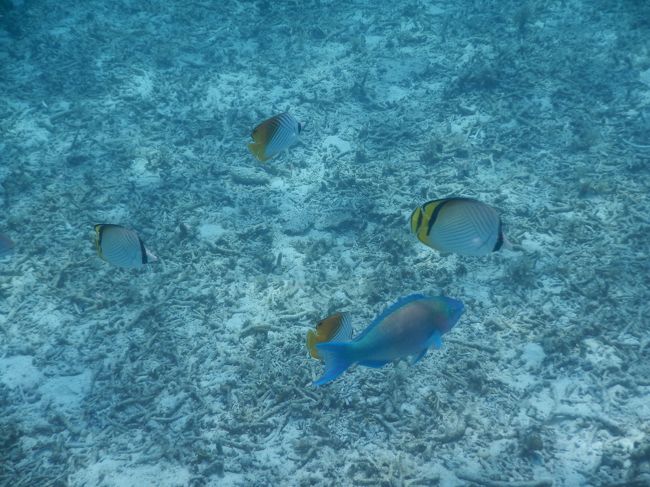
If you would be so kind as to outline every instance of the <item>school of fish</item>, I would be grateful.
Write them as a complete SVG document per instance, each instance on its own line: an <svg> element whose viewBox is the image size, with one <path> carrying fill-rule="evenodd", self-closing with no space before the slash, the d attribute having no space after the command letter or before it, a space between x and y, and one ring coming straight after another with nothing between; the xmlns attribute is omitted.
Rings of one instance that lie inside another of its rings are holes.
<svg viewBox="0 0 650 487"><path fill-rule="evenodd" d="M306 341L310 357L324 362L324 372L312 385L319 386L332 382L353 365L377 368L408 357L412 365L418 362L432 346L437 349L442 346L442 336L456 325L464 311L464 304L459 300L444 296L431 297L421 294L411 294L399 299L380 314L354 339L349 313L336 313L320 321L315 328L307 331ZM503 232L503 224L496 209L476 199L465 197L447 197L426 202L416 207L410 218L410 229L420 242L444 255L455 253L462 256L480 257L510 246ZM135 230L115 223L94 224L94 244L98 256L109 264L126 269L137 269L158 260ZM298 142L303 126L292 114L284 112L262 121L252 131L248 149L257 160L263 162L277 156ZM9 236L0 232L0 259L8 257L14 252L15 245Z"/></svg>

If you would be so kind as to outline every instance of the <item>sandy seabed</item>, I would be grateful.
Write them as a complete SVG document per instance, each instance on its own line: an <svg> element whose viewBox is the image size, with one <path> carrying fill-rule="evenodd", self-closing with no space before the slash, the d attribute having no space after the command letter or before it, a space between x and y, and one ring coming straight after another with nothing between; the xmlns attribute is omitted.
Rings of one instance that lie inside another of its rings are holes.
<svg viewBox="0 0 650 487"><path fill-rule="evenodd" d="M17 243L13 256L0 262L0 485L23 486L492 486L644 486L650 484L650 291L650 5L633 1L447 2L399 1L377 7L370 2L50 1L1 2L0 8L0 229ZM355 368L324 388L310 386L323 367L307 356L304 333L331 311L348 310L357 333L386 306L412 291L461 298L467 310L440 350L431 352L413 368L402 362L379 369ZM513 248L480 259L438 255L409 233L408 217L417 204L448 195L472 196L499 208ZM98 259L91 245L93 223L120 223L136 229L161 261L138 272L118 269ZM251 130L259 121L287 109L306 124L301 143L263 166L245 150Z"/></svg>

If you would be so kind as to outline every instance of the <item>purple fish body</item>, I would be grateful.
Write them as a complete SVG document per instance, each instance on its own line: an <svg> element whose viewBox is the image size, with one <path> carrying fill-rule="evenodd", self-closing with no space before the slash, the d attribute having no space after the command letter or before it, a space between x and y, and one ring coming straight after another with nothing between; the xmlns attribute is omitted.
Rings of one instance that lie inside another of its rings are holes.
<svg viewBox="0 0 650 487"><path fill-rule="evenodd" d="M461 301L442 296L430 297L419 294L413 294L400 299L381 314L354 340L347 342L329 342L315 345L325 362L325 373L313 384L319 386L334 380L352 365L357 364L370 367L380 367L390 362L410 356L412 365L420 360L431 346L439 349L442 345L441 336L452 329L462 315L464 307Z"/></svg>

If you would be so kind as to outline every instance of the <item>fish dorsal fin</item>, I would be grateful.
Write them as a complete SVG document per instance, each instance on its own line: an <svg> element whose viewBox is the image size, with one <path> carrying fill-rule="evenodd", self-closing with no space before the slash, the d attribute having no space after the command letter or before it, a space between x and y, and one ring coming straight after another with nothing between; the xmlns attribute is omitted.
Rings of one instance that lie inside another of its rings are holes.
<svg viewBox="0 0 650 487"><path fill-rule="evenodd" d="M370 325L357 336L354 341L358 341L373 330L377 326L388 316L400 308L407 304L419 300L430 298L424 294L415 293L400 298L394 303L388 307L371 322Z"/></svg>
<svg viewBox="0 0 650 487"><path fill-rule="evenodd" d="M351 321L350 317L348 313L341 313L340 322L340 326L336 332L329 341L334 342L346 342L351 340L353 331L352 330Z"/></svg>

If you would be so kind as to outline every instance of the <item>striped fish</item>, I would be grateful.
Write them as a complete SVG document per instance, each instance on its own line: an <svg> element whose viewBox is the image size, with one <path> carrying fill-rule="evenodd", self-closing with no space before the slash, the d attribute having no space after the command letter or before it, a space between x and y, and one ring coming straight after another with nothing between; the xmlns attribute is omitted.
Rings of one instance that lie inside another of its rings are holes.
<svg viewBox="0 0 650 487"><path fill-rule="evenodd" d="M443 253L454 253L466 256L483 256L502 248L506 241L502 231L502 223L500 217L494 208L475 199L458 197L431 200L420 207L412 213L410 221L412 231L422 243Z"/></svg>
<svg viewBox="0 0 650 487"><path fill-rule="evenodd" d="M148 263L158 260L152 253L147 250L142 240L135 231L119 225L109 224L98 224L94 226L95 232L95 245L99 256L106 261L114 265L125 268L139 268Z"/></svg>
<svg viewBox="0 0 650 487"><path fill-rule="evenodd" d="M400 299L385 310L370 323L367 328L351 341L333 341L317 344L316 349L323 358L325 367L323 375L312 384L320 386L336 379L353 364L374 368L379 368L398 359L409 357L412 365L422 359L430 347L438 348L442 347L442 336L454 327L463 313L465 307L461 301L444 296L430 297L419 294L412 294Z"/></svg>
<svg viewBox="0 0 650 487"><path fill-rule="evenodd" d="M14 242L7 236L3 234L0 234L0 258L6 257L10 255L14 247Z"/></svg>
<svg viewBox="0 0 650 487"><path fill-rule="evenodd" d="M289 113L282 113L266 120L262 122L253 130L252 135L254 142L248 144L248 148L257 159L261 161L266 161L292 145L297 141L302 128L301 124Z"/></svg>
<svg viewBox="0 0 650 487"><path fill-rule="evenodd" d="M352 336L352 329L348 313L336 313L318 322L315 330L309 330L307 334L307 347L312 358L323 360L316 349L317 344L331 341L342 342L351 340Z"/></svg>

